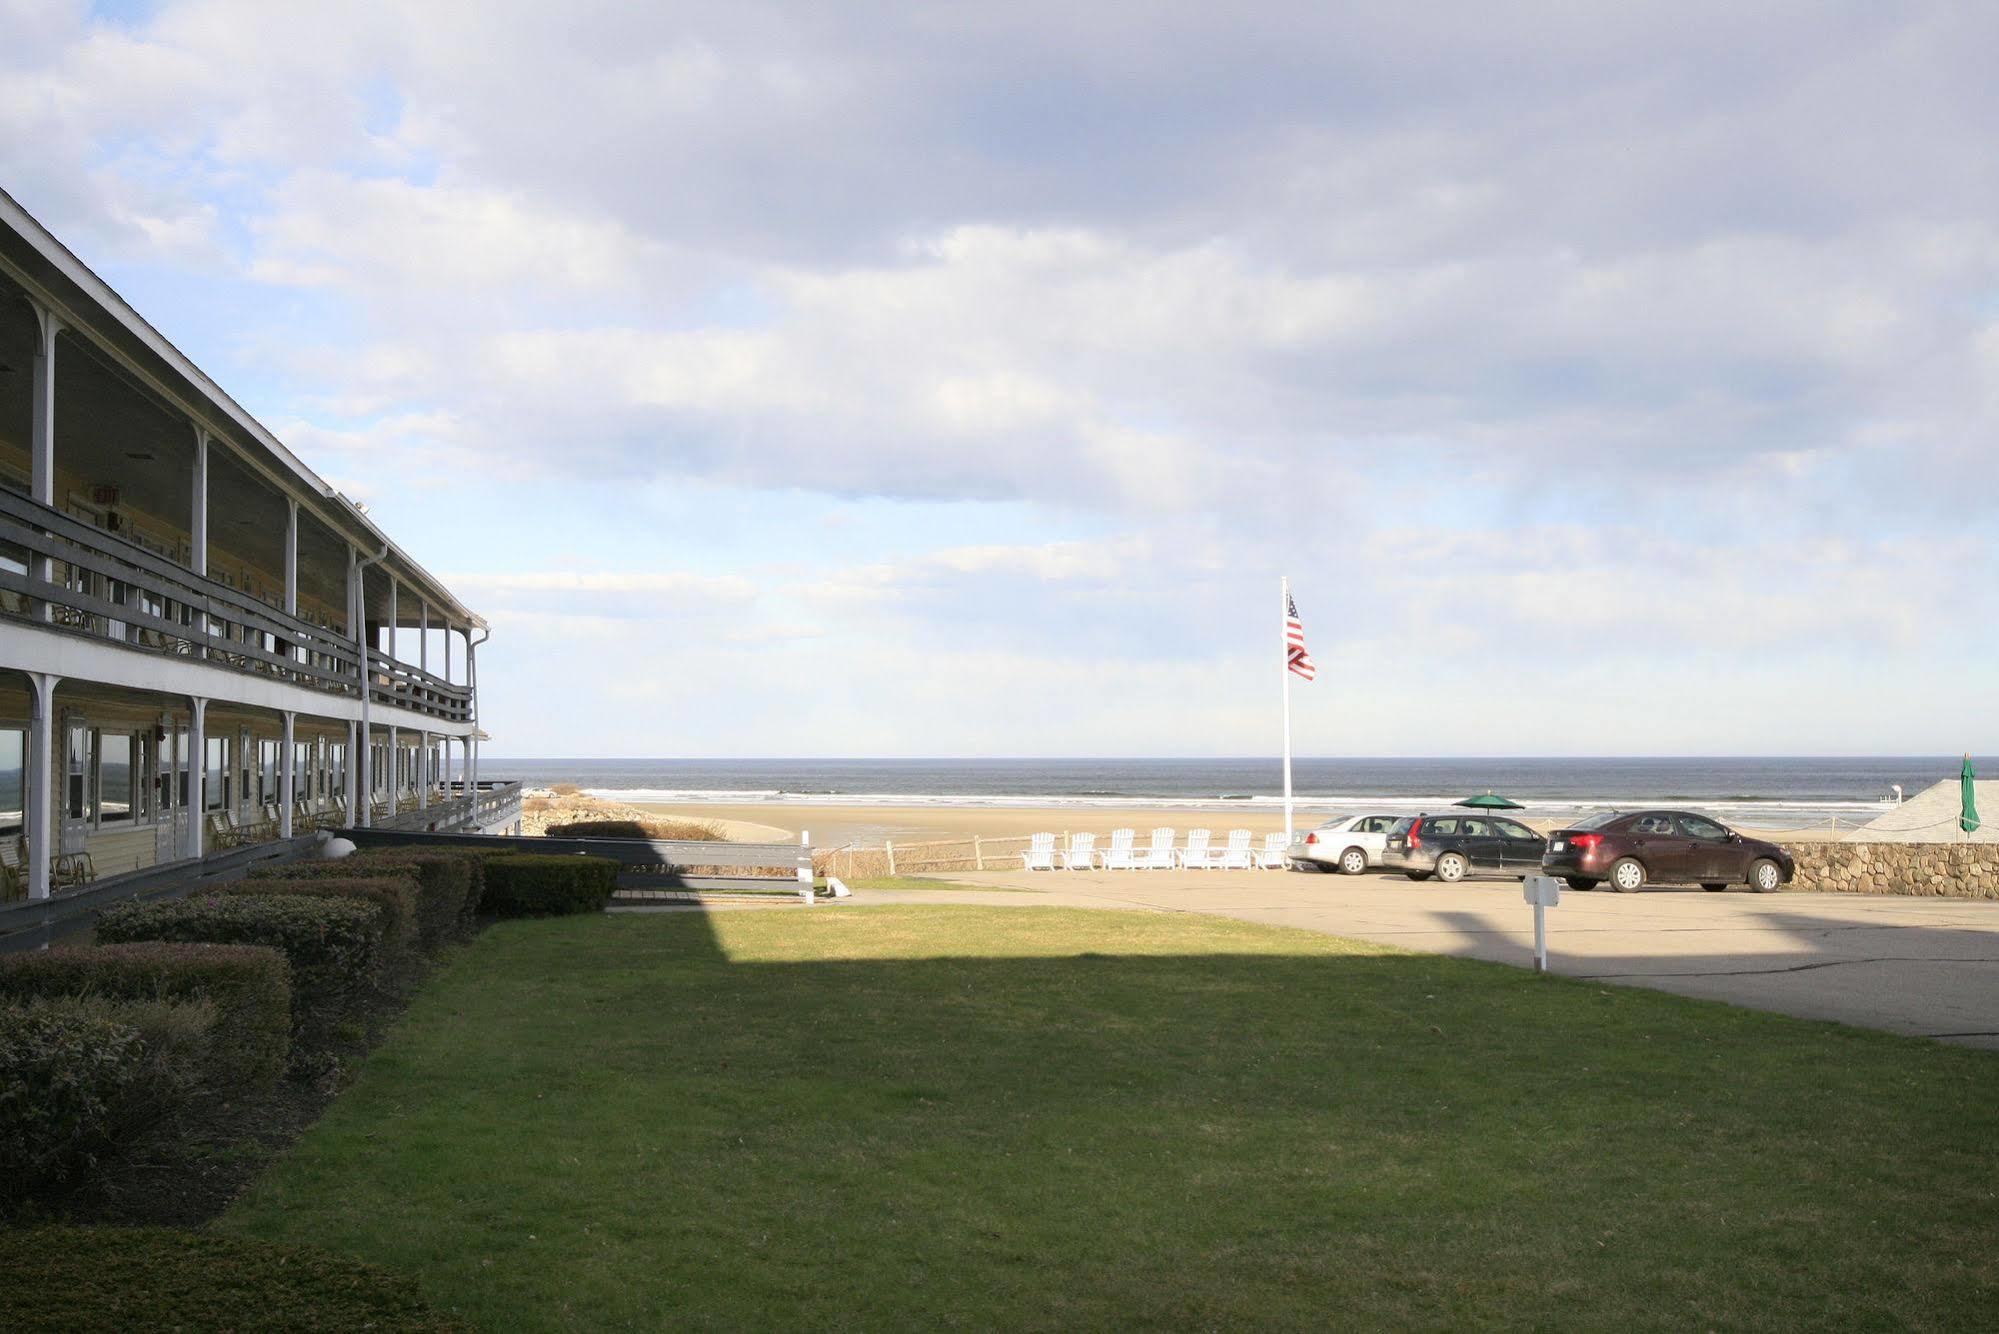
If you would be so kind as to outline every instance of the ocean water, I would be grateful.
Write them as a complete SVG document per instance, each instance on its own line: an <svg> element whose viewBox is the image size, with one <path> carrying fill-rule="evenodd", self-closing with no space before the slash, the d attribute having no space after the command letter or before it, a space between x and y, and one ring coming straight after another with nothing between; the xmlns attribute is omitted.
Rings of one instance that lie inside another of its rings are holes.
<svg viewBox="0 0 1999 1334"><path fill-rule="evenodd" d="M1604 805L1660 804L1698 807L1750 824L1781 829L1868 819L1893 805L1896 783L1909 795L1957 774L1962 757L1436 758L1301 758L1294 760L1294 792L1300 807L1315 812L1432 809L1489 789L1520 803L1531 813L1558 815ZM737 760L514 759L481 757L482 776L518 778L537 787L563 782L619 799L679 803L739 803L1118 807L1135 805L1215 809L1282 804L1282 770L1278 759L779 759ZM1999 773L1999 762L1975 760L1981 773Z"/></svg>

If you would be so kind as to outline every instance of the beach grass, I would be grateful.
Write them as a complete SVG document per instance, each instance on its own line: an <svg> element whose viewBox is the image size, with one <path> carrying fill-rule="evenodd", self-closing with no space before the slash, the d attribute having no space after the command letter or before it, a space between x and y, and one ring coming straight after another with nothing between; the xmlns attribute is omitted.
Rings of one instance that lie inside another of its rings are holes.
<svg viewBox="0 0 1999 1334"><path fill-rule="evenodd" d="M414 1276L426 1300L488 1329L731 1328L1542 1326L1665 1328L1977 1326L1998 1304L1999 1060L1983 1052L1211 917L1030 908L853 905L828 911L613 916L498 924L437 977L321 1122L218 1225L241 1236L318 1243Z"/></svg>

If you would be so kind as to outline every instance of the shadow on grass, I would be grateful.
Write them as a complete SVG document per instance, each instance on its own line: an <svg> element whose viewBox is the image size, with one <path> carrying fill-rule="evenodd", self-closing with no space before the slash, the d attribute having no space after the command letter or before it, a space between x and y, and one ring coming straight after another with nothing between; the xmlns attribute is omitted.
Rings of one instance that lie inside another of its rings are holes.
<svg viewBox="0 0 1999 1334"><path fill-rule="evenodd" d="M1709 1004L1206 918L1039 908L888 907L829 911L695 913L501 926L434 984L322 1124L224 1222L257 1237L315 1240L420 1276L429 1299L498 1329L615 1325L1257 1325L1526 1323L1665 1324L1971 1323L1999 1293L1990 1247L1999 1066L1990 1056Z"/></svg>

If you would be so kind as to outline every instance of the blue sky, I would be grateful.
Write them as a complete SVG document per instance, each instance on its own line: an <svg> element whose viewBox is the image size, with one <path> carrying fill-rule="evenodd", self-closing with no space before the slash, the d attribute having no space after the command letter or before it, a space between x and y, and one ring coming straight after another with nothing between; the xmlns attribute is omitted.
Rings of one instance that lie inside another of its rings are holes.
<svg viewBox="0 0 1999 1334"><path fill-rule="evenodd" d="M1314 754L1899 753L1991 749L1999 573L1999 168L1989 150L1999 16L1955 4L1426 5L804 5L0 3L0 181L205 368L494 622L481 676L499 754L1248 754L1275 747L1278 575L1290 574L1322 674L1296 694L1298 749Z"/></svg>

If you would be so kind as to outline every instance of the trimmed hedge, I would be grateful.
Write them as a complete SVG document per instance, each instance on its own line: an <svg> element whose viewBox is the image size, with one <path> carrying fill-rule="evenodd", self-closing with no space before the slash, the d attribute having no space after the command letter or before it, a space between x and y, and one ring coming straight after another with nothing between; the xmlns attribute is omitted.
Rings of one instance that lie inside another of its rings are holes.
<svg viewBox="0 0 1999 1334"><path fill-rule="evenodd" d="M439 1334L468 1328L426 1306L411 1278L314 1247L272 1244L213 1233L157 1228L51 1226L0 1231L0 1327L18 1334L50 1334L54 1331L130 1329L185 1330L367 1330L406 1334Z"/></svg>
<svg viewBox="0 0 1999 1334"><path fill-rule="evenodd" d="M379 912L385 956L403 957L417 949L418 894L413 881L403 875L374 878L316 876L311 878L245 881L222 886L209 891L227 897L298 897L348 899L373 904Z"/></svg>
<svg viewBox="0 0 1999 1334"><path fill-rule="evenodd" d="M291 1033L291 981L289 964L278 950L262 945L151 941L90 947L67 946L0 958L0 999L95 995L114 999L169 1002L208 1001L216 1006L217 1024L209 1062L209 1086L218 1091L269 1089L285 1068Z"/></svg>
<svg viewBox="0 0 1999 1334"><path fill-rule="evenodd" d="M475 880L477 854L455 851L392 848L357 852L345 858L301 861L252 870L248 878L254 881L280 880L380 878L393 875L408 878L416 892L417 943L426 954L434 954L452 939L468 935L477 910Z"/></svg>
<svg viewBox="0 0 1999 1334"><path fill-rule="evenodd" d="M530 854L502 854L484 859L484 910L500 917L549 916L603 911L615 888L620 863L600 857Z"/></svg>
<svg viewBox="0 0 1999 1334"><path fill-rule="evenodd" d="M425 948L438 948L451 940L470 937L479 911L477 853L440 849L388 848L358 852L352 859L368 868L368 875L380 874L382 868L392 868L415 875L427 914L426 939L436 943Z"/></svg>
<svg viewBox="0 0 1999 1334"><path fill-rule="evenodd" d="M192 1103L207 1073L217 1011L213 1002L174 1003L70 996L32 998L0 1006L0 1181L22 1190L72 1177L155 1128L173 1123Z"/></svg>
<svg viewBox="0 0 1999 1334"><path fill-rule="evenodd" d="M95 927L98 941L110 943L153 940L267 945L284 953L292 972L295 1030L317 1025L349 1006L374 985L380 974L383 951L380 909L374 904L347 898L321 899L277 894L268 897L203 893L178 901L118 904L102 913Z"/></svg>

